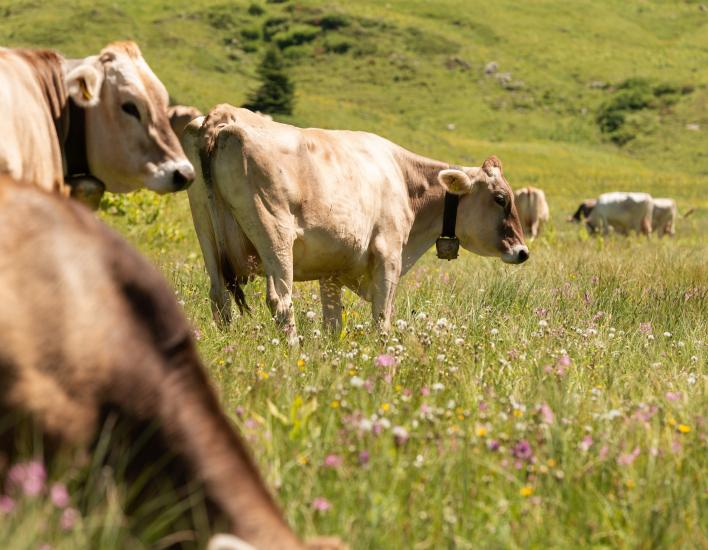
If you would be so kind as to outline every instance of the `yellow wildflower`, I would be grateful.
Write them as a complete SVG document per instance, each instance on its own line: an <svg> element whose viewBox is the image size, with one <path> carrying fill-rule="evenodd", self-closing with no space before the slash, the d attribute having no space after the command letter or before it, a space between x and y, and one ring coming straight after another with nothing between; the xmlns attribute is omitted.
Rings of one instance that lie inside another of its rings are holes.
<svg viewBox="0 0 708 550"><path fill-rule="evenodd" d="M297 360L297 366L303 368L305 364L305 360L301 358Z"/></svg>
<svg viewBox="0 0 708 550"><path fill-rule="evenodd" d="M524 497L528 497L532 495L534 492L534 488L530 486L527 485L520 488L519 494Z"/></svg>
<svg viewBox="0 0 708 550"><path fill-rule="evenodd" d="M547 461L547 466L551 468L555 467L556 466L556 462L553 458L549 458Z"/></svg>
<svg viewBox="0 0 708 550"><path fill-rule="evenodd" d="M479 437L483 437L487 435L488 431L484 426L478 426L476 429L476 435Z"/></svg>
<svg viewBox="0 0 708 550"><path fill-rule="evenodd" d="M335 409L339 408L340 404L338 400L333 400L330 405L331 407L331 408Z"/></svg>
<svg viewBox="0 0 708 550"><path fill-rule="evenodd" d="M625 481L625 486L629 489L633 489L636 485L635 481L631 479L629 479Z"/></svg>
<svg viewBox="0 0 708 550"><path fill-rule="evenodd" d="M684 433L688 433L691 431L691 427L685 424L679 424L677 428L679 432Z"/></svg>
<svg viewBox="0 0 708 550"><path fill-rule="evenodd" d="M524 412L519 409L514 409L513 414L513 416L518 417L519 417L523 416Z"/></svg>
<svg viewBox="0 0 708 550"><path fill-rule="evenodd" d="M390 407L391 406L387 403L383 403L381 406L381 410L384 412L385 412L389 411Z"/></svg>

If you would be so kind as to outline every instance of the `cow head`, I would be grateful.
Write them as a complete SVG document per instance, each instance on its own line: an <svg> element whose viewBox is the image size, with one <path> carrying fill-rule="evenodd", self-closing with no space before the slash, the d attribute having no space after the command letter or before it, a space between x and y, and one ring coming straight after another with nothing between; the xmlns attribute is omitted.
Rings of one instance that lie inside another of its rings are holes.
<svg viewBox="0 0 708 550"><path fill-rule="evenodd" d="M503 175L501 162L494 156L487 159L481 167L468 167L460 169L447 169L440 172L437 178L447 191L461 196L458 211L456 232L461 244L466 249L479 255L500 257L504 262L516 264L526 261L530 255L524 242L523 233L514 200L514 193Z"/></svg>
<svg viewBox="0 0 708 550"><path fill-rule="evenodd" d="M114 192L128 192L145 187L160 193L178 191L187 187L194 180L194 169L187 159L177 138L171 128L167 113L168 92L144 60L137 46L131 42L110 44L97 56L89 57L69 66L66 76L67 90L77 105L85 109L86 125L87 159L92 173L106 184L108 190Z"/></svg>

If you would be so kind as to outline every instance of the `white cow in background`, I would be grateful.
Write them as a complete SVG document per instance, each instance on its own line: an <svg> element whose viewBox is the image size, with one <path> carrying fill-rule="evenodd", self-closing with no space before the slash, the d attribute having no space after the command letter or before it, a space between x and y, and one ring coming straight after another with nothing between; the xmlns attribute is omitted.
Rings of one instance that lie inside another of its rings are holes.
<svg viewBox="0 0 708 550"><path fill-rule="evenodd" d="M654 202L651 196L646 193L612 192L599 195L595 207L590 214L586 223L591 232L602 231L603 234L608 235L610 226L622 234L627 234L631 230L648 236L652 229L652 218Z"/></svg>

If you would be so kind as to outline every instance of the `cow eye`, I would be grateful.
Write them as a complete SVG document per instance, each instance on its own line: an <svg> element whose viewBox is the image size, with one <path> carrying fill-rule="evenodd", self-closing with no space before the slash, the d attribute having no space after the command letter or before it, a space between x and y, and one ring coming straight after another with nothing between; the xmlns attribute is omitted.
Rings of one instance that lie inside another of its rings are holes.
<svg viewBox="0 0 708 550"><path fill-rule="evenodd" d="M506 200L505 196L501 194L498 194L494 196L494 198L495 202L501 206L505 206L506 204Z"/></svg>
<svg viewBox="0 0 708 550"><path fill-rule="evenodd" d="M121 109L129 115L134 117L138 120L140 120L140 114L138 109L134 102L127 102L122 104Z"/></svg>

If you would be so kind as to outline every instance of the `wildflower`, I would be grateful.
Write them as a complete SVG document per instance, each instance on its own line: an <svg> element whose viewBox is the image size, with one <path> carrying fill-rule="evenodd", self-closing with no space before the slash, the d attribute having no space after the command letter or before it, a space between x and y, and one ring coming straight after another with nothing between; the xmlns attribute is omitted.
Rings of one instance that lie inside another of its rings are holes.
<svg viewBox="0 0 708 550"><path fill-rule="evenodd" d="M26 463L20 463L13 466L9 471L7 477L7 483L10 490L20 491L27 496L36 496L42 492L44 488L46 479L46 471L42 463L35 461L31 461Z"/></svg>
<svg viewBox="0 0 708 550"><path fill-rule="evenodd" d="M330 405L331 408L334 409L338 409L340 406L340 402L337 400L333 400Z"/></svg>
<svg viewBox="0 0 708 550"><path fill-rule="evenodd" d="M691 430L690 426L689 426L685 424L679 424L677 427L678 431L681 433L689 433Z"/></svg>
<svg viewBox="0 0 708 550"><path fill-rule="evenodd" d="M493 328L490 330L490 334L493 336L497 335L499 332L497 328Z"/></svg>
<svg viewBox="0 0 708 550"><path fill-rule="evenodd" d="M258 345L256 349L259 353L261 353L265 351L265 347L262 345Z"/></svg>
<svg viewBox="0 0 708 550"><path fill-rule="evenodd" d="M436 357L436 361L439 362L444 362L446 358L445 354L438 354Z"/></svg>
<svg viewBox="0 0 708 550"><path fill-rule="evenodd" d="M68 506L70 501L69 494L65 485L58 482L53 484L50 489L50 498L52 503L58 508L64 509Z"/></svg>
<svg viewBox="0 0 708 550"><path fill-rule="evenodd" d="M200 341L202 337L201 331L199 329L195 329L194 328L193 333L195 340Z"/></svg>
<svg viewBox="0 0 708 550"><path fill-rule="evenodd" d="M418 468L422 467L424 463L424 457L420 454L419 453L416 457L414 464L415 467Z"/></svg>
<svg viewBox="0 0 708 550"><path fill-rule="evenodd" d="M409 435L406 429L401 426L395 426L392 431L395 441L398 446L402 446L408 441Z"/></svg>
<svg viewBox="0 0 708 550"><path fill-rule="evenodd" d="M331 509L331 504L326 498L322 497L317 497L313 500L312 505L313 509L320 512L325 512Z"/></svg>
<svg viewBox="0 0 708 550"><path fill-rule="evenodd" d="M384 412L384 413L389 411L390 409L390 404L388 403L383 403L381 406L381 411Z"/></svg>
<svg viewBox="0 0 708 550"><path fill-rule="evenodd" d="M402 319L398 319L396 322L396 327L397 325L398 330L402 331L406 329L408 325L406 321Z"/></svg>
<svg viewBox="0 0 708 550"><path fill-rule="evenodd" d="M364 384L364 380L358 376L354 376L350 379L350 383L353 387L358 388L362 387Z"/></svg>
<svg viewBox="0 0 708 550"><path fill-rule="evenodd" d="M360 452L358 457L360 465L365 465L369 463L370 457L369 452L365 450L364 450Z"/></svg>
<svg viewBox="0 0 708 550"><path fill-rule="evenodd" d="M530 460L533 456L533 452L531 446L527 440L521 440L516 444L512 450L512 453L515 458L523 460Z"/></svg>
<svg viewBox="0 0 708 550"><path fill-rule="evenodd" d="M609 452L609 448L608 445L603 445L598 453L598 457L602 462L606 458Z"/></svg>
<svg viewBox="0 0 708 550"><path fill-rule="evenodd" d="M663 333L663 336L667 338L671 338L672 337L672 333L667 331Z"/></svg>
<svg viewBox="0 0 708 550"><path fill-rule="evenodd" d="M299 358L296 363L297 367L302 368L305 366L305 361L303 358Z"/></svg>
<svg viewBox="0 0 708 550"><path fill-rule="evenodd" d="M440 329L444 329L448 327L449 323L447 319L445 318L441 318L436 321L436 327Z"/></svg>
<svg viewBox="0 0 708 550"><path fill-rule="evenodd" d="M478 426L476 429L476 435L479 437L483 437L487 435L488 431L486 427L482 426Z"/></svg>
<svg viewBox="0 0 708 550"><path fill-rule="evenodd" d="M586 435L582 440L579 445L579 447L581 451L586 452L589 450L593 443L593 439L591 435Z"/></svg>
<svg viewBox="0 0 708 550"><path fill-rule="evenodd" d="M557 364L560 367L566 367L570 366L571 362L571 361L570 357L566 354L564 354L558 359Z"/></svg>
<svg viewBox="0 0 708 550"><path fill-rule="evenodd" d="M314 329L312 332L313 337L315 338L319 338L321 335L321 331L318 329Z"/></svg>
<svg viewBox="0 0 708 550"><path fill-rule="evenodd" d="M316 316L316 314L314 311L310 310L309 309L306 313L306 318L309 320L314 320Z"/></svg>
<svg viewBox="0 0 708 550"><path fill-rule="evenodd" d="M459 346L463 345L465 341L464 338L461 338L459 337L454 340L455 345Z"/></svg>
<svg viewBox="0 0 708 550"><path fill-rule="evenodd" d="M633 489L636 485L635 481L631 479L627 479L625 482L625 486L629 489Z"/></svg>
<svg viewBox="0 0 708 550"><path fill-rule="evenodd" d="M278 338L274 338L271 340L271 344L274 346L278 346L280 343L279 339Z"/></svg>
<svg viewBox="0 0 708 550"><path fill-rule="evenodd" d="M524 497L528 497L532 495L533 495L534 491L533 487L532 487L528 485L521 487L519 494Z"/></svg>
<svg viewBox="0 0 708 550"><path fill-rule="evenodd" d="M554 414L551 408L546 402L540 405L538 410L540 414L543 423L550 425L554 423Z"/></svg>
<svg viewBox="0 0 708 550"><path fill-rule="evenodd" d="M433 384L432 387L433 391L440 391L444 390L445 387L444 384L438 382L438 383Z"/></svg>
<svg viewBox="0 0 708 550"><path fill-rule="evenodd" d="M65 531L71 531L74 527L76 523L80 516L78 511L75 508L69 507L63 510L60 520L60 524L61 528Z"/></svg>
<svg viewBox="0 0 708 550"><path fill-rule="evenodd" d="M419 320L423 320L427 319L428 315L424 312L420 312L416 315L416 319Z"/></svg>
<svg viewBox="0 0 708 550"><path fill-rule="evenodd" d="M392 355L386 354L381 354L375 359L375 364L380 367L390 367L395 365L395 359Z"/></svg>
<svg viewBox="0 0 708 550"><path fill-rule="evenodd" d="M640 447L636 447L631 453L622 454L617 458L617 462L619 465L628 466L632 465L635 460L640 454Z"/></svg>
<svg viewBox="0 0 708 550"><path fill-rule="evenodd" d="M325 457L323 465L328 468L335 469L341 466L343 462L342 457L336 454L330 454Z"/></svg>
<svg viewBox="0 0 708 550"><path fill-rule="evenodd" d="M542 319L538 321L538 325L543 328L547 327L548 325L548 324L547 320L543 319Z"/></svg>
<svg viewBox="0 0 708 550"><path fill-rule="evenodd" d="M652 328L651 323L647 322L642 322L644 323L640 323L639 328L640 333L645 334L650 334L652 330Z"/></svg>
<svg viewBox="0 0 708 550"><path fill-rule="evenodd" d="M6 495L0 495L0 514L7 514L11 512L14 508L15 504L14 500L10 497Z"/></svg>

